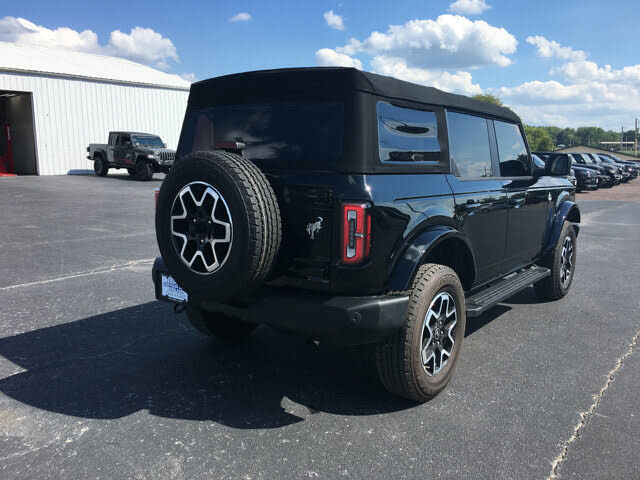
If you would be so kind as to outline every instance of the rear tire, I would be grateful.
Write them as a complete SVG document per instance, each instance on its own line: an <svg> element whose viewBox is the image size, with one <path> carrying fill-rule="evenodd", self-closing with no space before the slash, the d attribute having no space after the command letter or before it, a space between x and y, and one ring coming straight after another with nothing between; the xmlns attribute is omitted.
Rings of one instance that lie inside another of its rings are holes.
<svg viewBox="0 0 640 480"><path fill-rule="evenodd" d="M266 280L272 270L281 243L281 217L275 194L268 180L256 165L241 156L221 151L193 153L185 157L166 175L159 193L156 212L156 231L159 248L167 267L178 284L190 294L221 302L247 297ZM212 232L206 224L212 221L220 227ZM216 197L213 209L204 207Z"/></svg>
<svg viewBox="0 0 640 480"><path fill-rule="evenodd" d="M146 161L142 160L138 160L135 165L135 176L137 180L143 181L147 181L151 180L153 176L153 172L150 165Z"/></svg>
<svg viewBox="0 0 640 480"><path fill-rule="evenodd" d="M551 275L533 285L537 295L540 299L547 300L557 300L565 296L569 290L574 276L577 247L577 239L575 228L569 222L565 222L562 229L558 242L549 255L541 264L551 270Z"/></svg>
<svg viewBox="0 0 640 480"><path fill-rule="evenodd" d="M108 173L109 168L108 167L107 163L102 155L99 155L95 157L94 162L94 172L97 176L102 177L106 176Z"/></svg>
<svg viewBox="0 0 640 480"><path fill-rule="evenodd" d="M443 390L451 378L461 351L466 325L466 313L464 291L458 276L451 268L436 264L425 264L419 269L410 293L410 300L404 324L398 332L376 346L376 364L380 380L387 390L397 395L419 402L426 402ZM448 352L446 360L443 352Z"/></svg>
<svg viewBox="0 0 640 480"><path fill-rule="evenodd" d="M201 333L205 335L217 338L225 342L232 343L237 343L247 338L257 327L257 325L244 322L234 318L229 317L221 313L208 312L204 310L189 306L186 310L187 316L192 326Z"/></svg>

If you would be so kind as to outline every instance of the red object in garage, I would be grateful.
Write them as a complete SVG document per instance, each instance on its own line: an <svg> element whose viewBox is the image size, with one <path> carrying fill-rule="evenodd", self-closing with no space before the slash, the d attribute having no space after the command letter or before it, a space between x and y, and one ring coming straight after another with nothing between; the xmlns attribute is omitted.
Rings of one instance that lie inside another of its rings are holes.
<svg viewBox="0 0 640 480"><path fill-rule="evenodd" d="M6 140L7 150L5 154L0 156L0 176L15 176L14 171L13 156L11 139L10 126L8 122L4 122L2 134L4 135Z"/></svg>

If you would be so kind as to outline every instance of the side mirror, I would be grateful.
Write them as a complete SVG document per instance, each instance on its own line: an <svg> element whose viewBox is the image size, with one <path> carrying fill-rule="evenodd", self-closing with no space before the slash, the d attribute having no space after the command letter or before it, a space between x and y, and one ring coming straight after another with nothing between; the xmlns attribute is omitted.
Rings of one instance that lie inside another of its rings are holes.
<svg viewBox="0 0 640 480"><path fill-rule="evenodd" d="M571 163L569 159L566 155L557 155L549 160L549 164L547 169L549 175L554 176L561 176L565 177L571 175Z"/></svg>
<svg viewBox="0 0 640 480"><path fill-rule="evenodd" d="M167 144L165 143L161 144L163 145L163 148L167 148Z"/></svg>
<svg viewBox="0 0 640 480"><path fill-rule="evenodd" d="M539 157L535 156L533 158L533 177L535 178L539 178L545 175L546 175L547 171L545 162L540 159Z"/></svg>
<svg viewBox="0 0 640 480"><path fill-rule="evenodd" d="M127 146L129 147L133 144L129 141L125 141L124 144L124 146Z"/></svg>

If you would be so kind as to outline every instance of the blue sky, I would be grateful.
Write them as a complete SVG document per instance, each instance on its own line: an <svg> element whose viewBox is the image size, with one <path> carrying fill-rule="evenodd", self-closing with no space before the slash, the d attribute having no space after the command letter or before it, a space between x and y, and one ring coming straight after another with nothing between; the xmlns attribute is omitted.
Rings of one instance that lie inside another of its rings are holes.
<svg viewBox="0 0 640 480"><path fill-rule="evenodd" d="M513 0L383 1L345 0L340 1L218 2L111 1L107 2L65 1L3 2L0 40L36 44L125 57L169 72L199 79L253 69L321 65L349 65L464 94L487 92L497 94L529 123L566 126L595 125L613 129L630 128L634 118L640 115L640 59L637 33L640 22L640 9L633 1L517 1ZM244 12L236 22L229 20Z"/></svg>

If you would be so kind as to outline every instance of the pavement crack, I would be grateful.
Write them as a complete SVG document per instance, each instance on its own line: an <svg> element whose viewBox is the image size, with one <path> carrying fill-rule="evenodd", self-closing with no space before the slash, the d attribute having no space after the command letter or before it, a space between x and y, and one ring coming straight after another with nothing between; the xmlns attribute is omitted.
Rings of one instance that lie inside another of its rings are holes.
<svg viewBox="0 0 640 480"><path fill-rule="evenodd" d="M551 471L546 480L551 480L557 478L558 471L563 461L567 458L569 446L578 439L581 430L589 419L595 414L595 410L606 392L611 385L615 376L623 365L626 359L632 355L638 344L640 337L640 330L633 337L626 352L618 359L613 369L608 373L606 383L597 394L593 396L593 402L587 410L580 412L580 420L574 429L572 434L561 446L561 450L558 456L555 457L551 464Z"/></svg>
<svg viewBox="0 0 640 480"><path fill-rule="evenodd" d="M142 259L140 260L136 260L114 265L98 267L94 269L75 273L64 276L54 278L31 282L1 287L0 288L0 292L20 288L46 284L76 278L112 272L112 271L130 268L136 266L153 262L156 259Z"/></svg>

